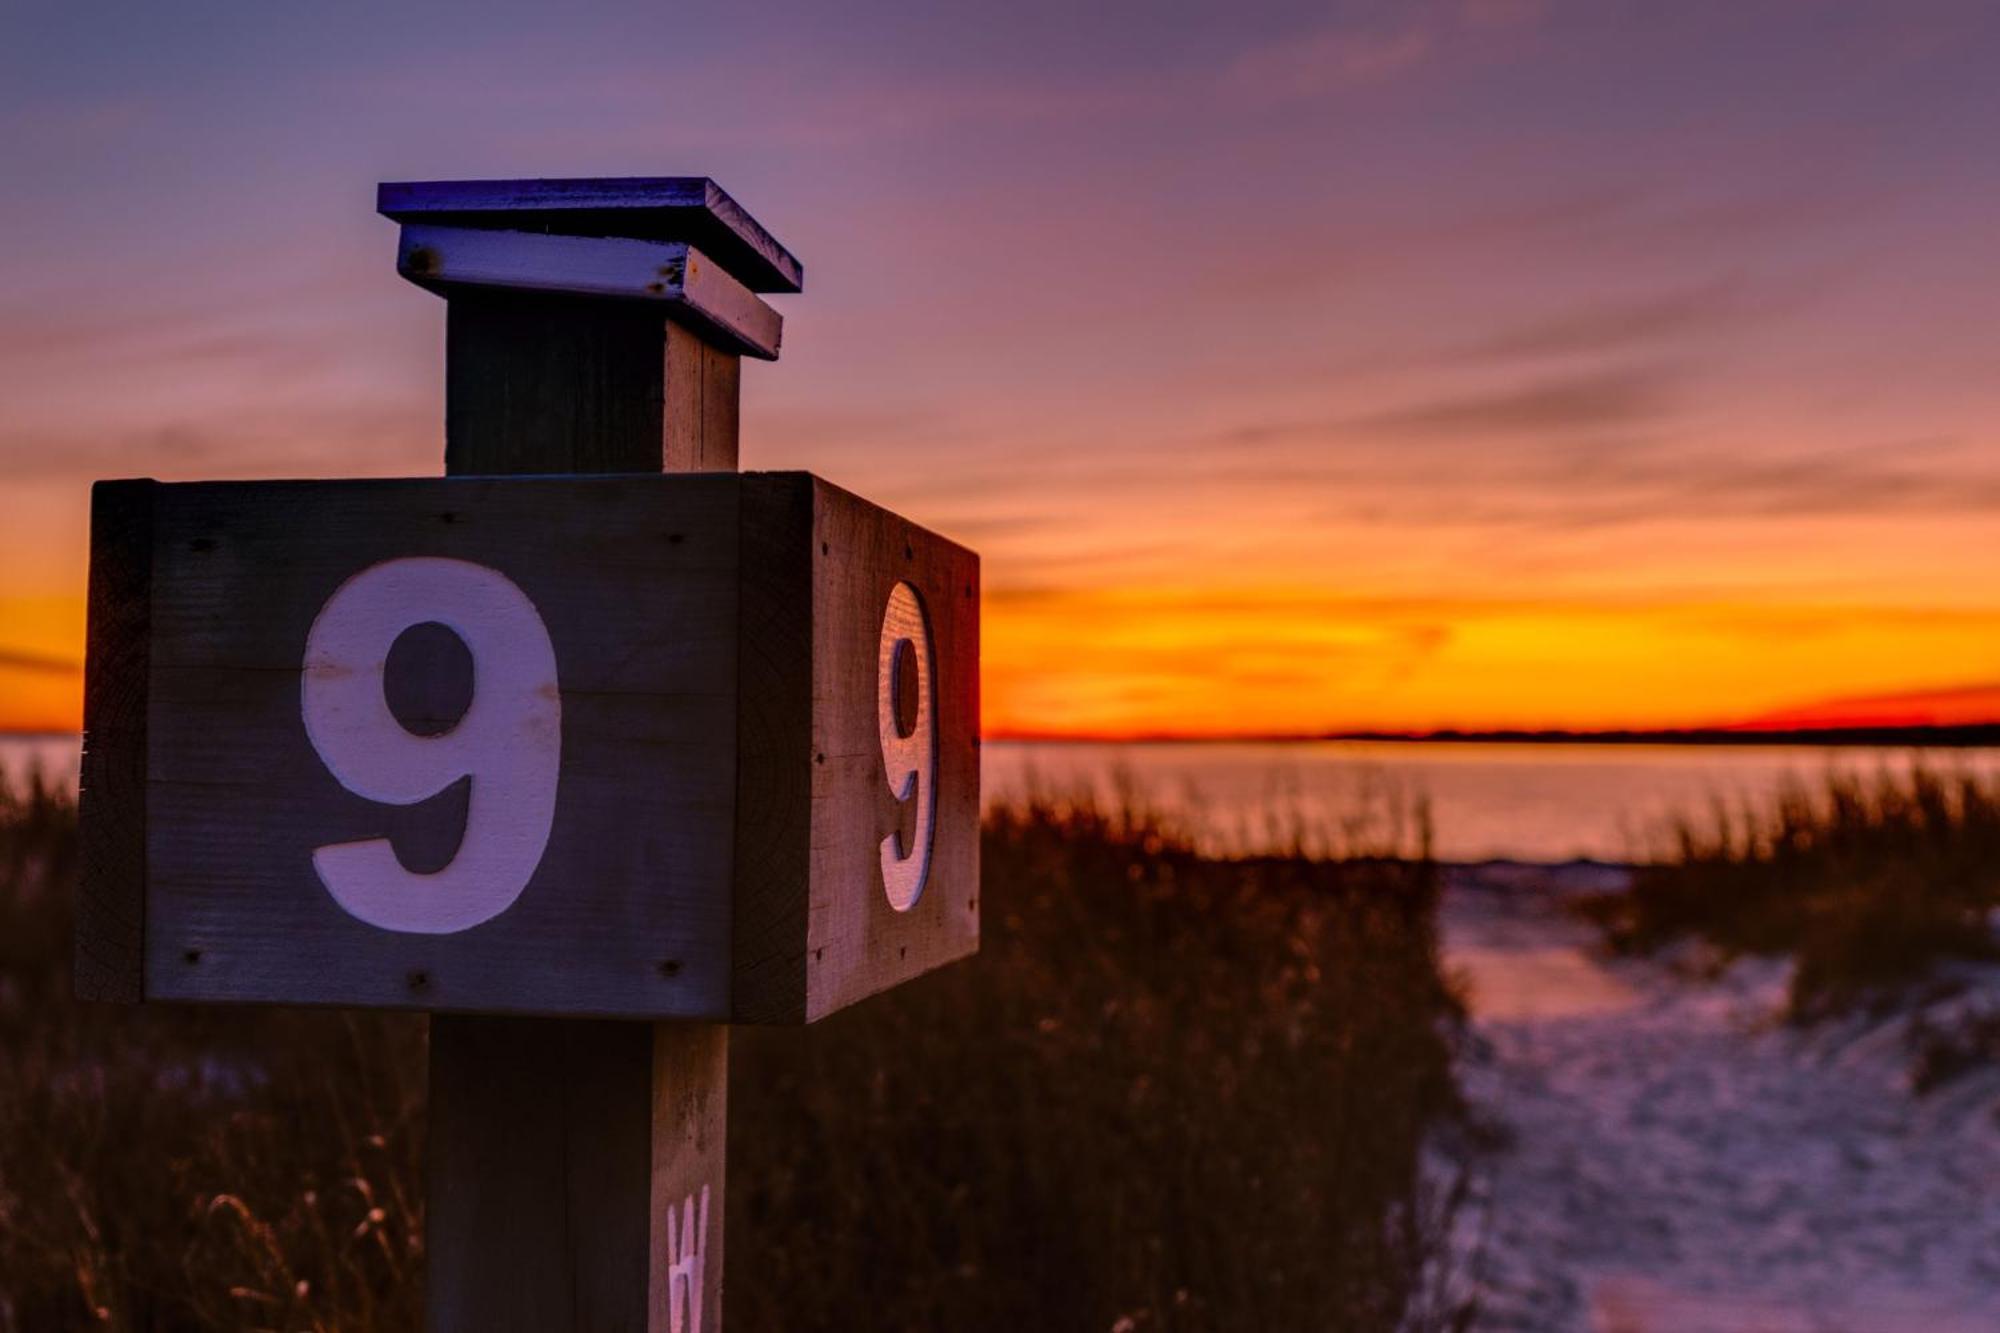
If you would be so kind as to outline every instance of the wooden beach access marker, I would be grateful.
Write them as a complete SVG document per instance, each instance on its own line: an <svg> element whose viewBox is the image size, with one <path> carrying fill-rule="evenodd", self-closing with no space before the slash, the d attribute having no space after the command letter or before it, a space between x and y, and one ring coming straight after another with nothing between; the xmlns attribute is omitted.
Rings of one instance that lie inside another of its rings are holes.
<svg viewBox="0 0 2000 1333"><path fill-rule="evenodd" d="M77 989L83 998L390 1007L431 1011L427 1326L436 1333L720 1333L728 1024L804 1024L978 949L978 559L969 551L808 474L736 472L740 358L776 359L781 319L756 293L799 291L801 265L711 181L698 179L388 183L378 207L402 226L398 272L448 300L445 478L97 485L93 505Z"/></svg>

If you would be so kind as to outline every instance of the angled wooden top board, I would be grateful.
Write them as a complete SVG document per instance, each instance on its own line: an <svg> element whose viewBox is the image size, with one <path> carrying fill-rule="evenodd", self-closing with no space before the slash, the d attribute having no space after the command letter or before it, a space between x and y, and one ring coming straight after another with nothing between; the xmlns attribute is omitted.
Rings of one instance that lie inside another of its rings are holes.
<svg viewBox="0 0 2000 1333"><path fill-rule="evenodd" d="M804 1022L977 949L977 559L970 552L804 473L101 485L95 491L79 989L91 996L775 1022Z"/></svg>
<svg viewBox="0 0 2000 1333"><path fill-rule="evenodd" d="M615 178L390 182L378 186L378 212L399 222L690 243L722 265L735 278L757 293L802 291L803 265L716 183L707 177Z"/></svg>
<svg viewBox="0 0 2000 1333"><path fill-rule="evenodd" d="M777 312L688 243L555 235L413 224L401 228L397 271L408 280L444 296L469 287L649 303L660 307L671 319L694 328L720 348L766 360L777 359L783 322Z"/></svg>

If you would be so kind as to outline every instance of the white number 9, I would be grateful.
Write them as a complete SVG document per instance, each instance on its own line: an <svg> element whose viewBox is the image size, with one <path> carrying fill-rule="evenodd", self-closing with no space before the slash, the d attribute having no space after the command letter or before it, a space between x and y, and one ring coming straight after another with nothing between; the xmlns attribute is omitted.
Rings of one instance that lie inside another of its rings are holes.
<svg viewBox="0 0 2000 1333"><path fill-rule="evenodd" d="M937 751L935 660L926 612L914 586L898 581L890 594L881 630L878 677L878 726L888 788L898 803L916 802L913 846L904 846L899 832L892 833L879 844L884 889L891 907L899 913L913 908L925 887L935 828ZM914 666L914 698L905 697L905 663ZM906 733L903 718L913 715L914 721Z"/></svg>
<svg viewBox="0 0 2000 1333"><path fill-rule="evenodd" d="M515 903L541 861L553 823L560 757L560 706L554 650L542 617L517 585L491 568L451 558L404 558L377 564L345 582L321 609L308 634L302 683L302 712L310 742L333 776L347 789L374 802L404 806L430 798L465 776L472 779L461 843L451 863L431 875L406 871L386 838L317 847L312 864L328 892L345 911L368 924L390 931L429 934L460 932L495 917ZM455 726L439 736L409 732L390 711L383 676L390 648L406 628L429 622L443 623L469 648L475 674L471 702Z"/></svg>

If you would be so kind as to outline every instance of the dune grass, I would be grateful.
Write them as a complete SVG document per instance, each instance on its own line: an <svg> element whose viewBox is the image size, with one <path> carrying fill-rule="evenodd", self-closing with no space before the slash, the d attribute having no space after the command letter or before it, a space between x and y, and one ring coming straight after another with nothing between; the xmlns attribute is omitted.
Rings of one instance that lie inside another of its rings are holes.
<svg viewBox="0 0 2000 1333"><path fill-rule="evenodd" d="M728 1262L731 1329L1415 1330L1457 1326L1438 1294L1448 1200L1421 1170L1423 1136L1458 1113L1449 1059L1460 1016L1436 969L1434 869L1424 860L1206 860L1147 820L1044 805L994 817L985 837L985 947L980 957L801 1031L740 1031L733 1050ZM66 796L33 788L0 798L0 1330L129 1329L413 1330L421 1327L424 1020L409 1015L77 1005L67 991L76 812Z"/></svg>
<svg viewBox="0 0 2000 1333"><path fill-rule="evenodd" d="M849 1329L864 1311L873 1327L993 1330L1361 1330L1449 1326L1448 1312L1429 1309L1447 1200L1432 1196L1419 1168L1423 1135L1458 1107L1449 1058L1460 1011L1439 980L1434 930L1437 878L1426 861L1207 860L1148 820L1040 804L991 818L984 844L983 952L976 962L802 1032L754 1031L740 1040L732 1133L770 1146L731 1187L732 1312L753 1328ZM800 1304L799 1292L840 1292L829 1304Z"/></svg>
<svg viewBox="0 0 2000 1333"><path fill-rule="evenodd" d="M420 1326L421 1198L417 1184L423 1120L423 1019L410 1016L295 1011L81 1005L70 998L71 902L76 852L75 803L41 785L0 782L0 1330L133 1329L413 1329Z"/></svg>
<svg viewBox="0 0 2000 1333"><path fill-rule="evenodd" d="M1665 863L1638 868L1630 892L1594 899L1585 906L1615 950L1650 953L1681 941L1701 941L1721 960L1750 953L1795 958L1790 1001L1791 1015L1805 1021L1892 1001L1954 960L1985 961L1998 957L1995 913L2000 911L2000 781L1913 765L1869 775L1830 774L1815 788L1797 782L1767 802L1739 807L1718 804L1705 818L1683 820L1675 832L1676 854Z"/></svg>

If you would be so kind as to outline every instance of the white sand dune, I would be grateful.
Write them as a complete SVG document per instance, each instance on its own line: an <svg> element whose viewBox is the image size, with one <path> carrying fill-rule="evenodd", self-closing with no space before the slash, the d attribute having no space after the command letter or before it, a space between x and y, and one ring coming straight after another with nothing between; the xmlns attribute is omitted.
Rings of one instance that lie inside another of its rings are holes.
<svg viewBox="0 0 2000 1333"><path fill-rule="evenodd" d="M2000 1071L1970 1076L1924 1098L1908 1091L1907 1015L1804 1033L1777 1023L1786 977L1781 964L1741 963L1712 984L1679 977L1657 962L1605 962L1593 952L1591 934L1559 912L1564 894L1607 881L1601 866L1549 871L1499 867L1455 871L1445 910L1446 960L1470 989L1475 1039L1463 1071L1473 1101L1508 1131L1508 1145L1476 1160L1475 1202L1461 1228L1482 1313L1477 1329L1571 1333L1989 1333L2000 1324ZM1977 994L2000 1007L2000 985L1986 980Z"/></svg>

